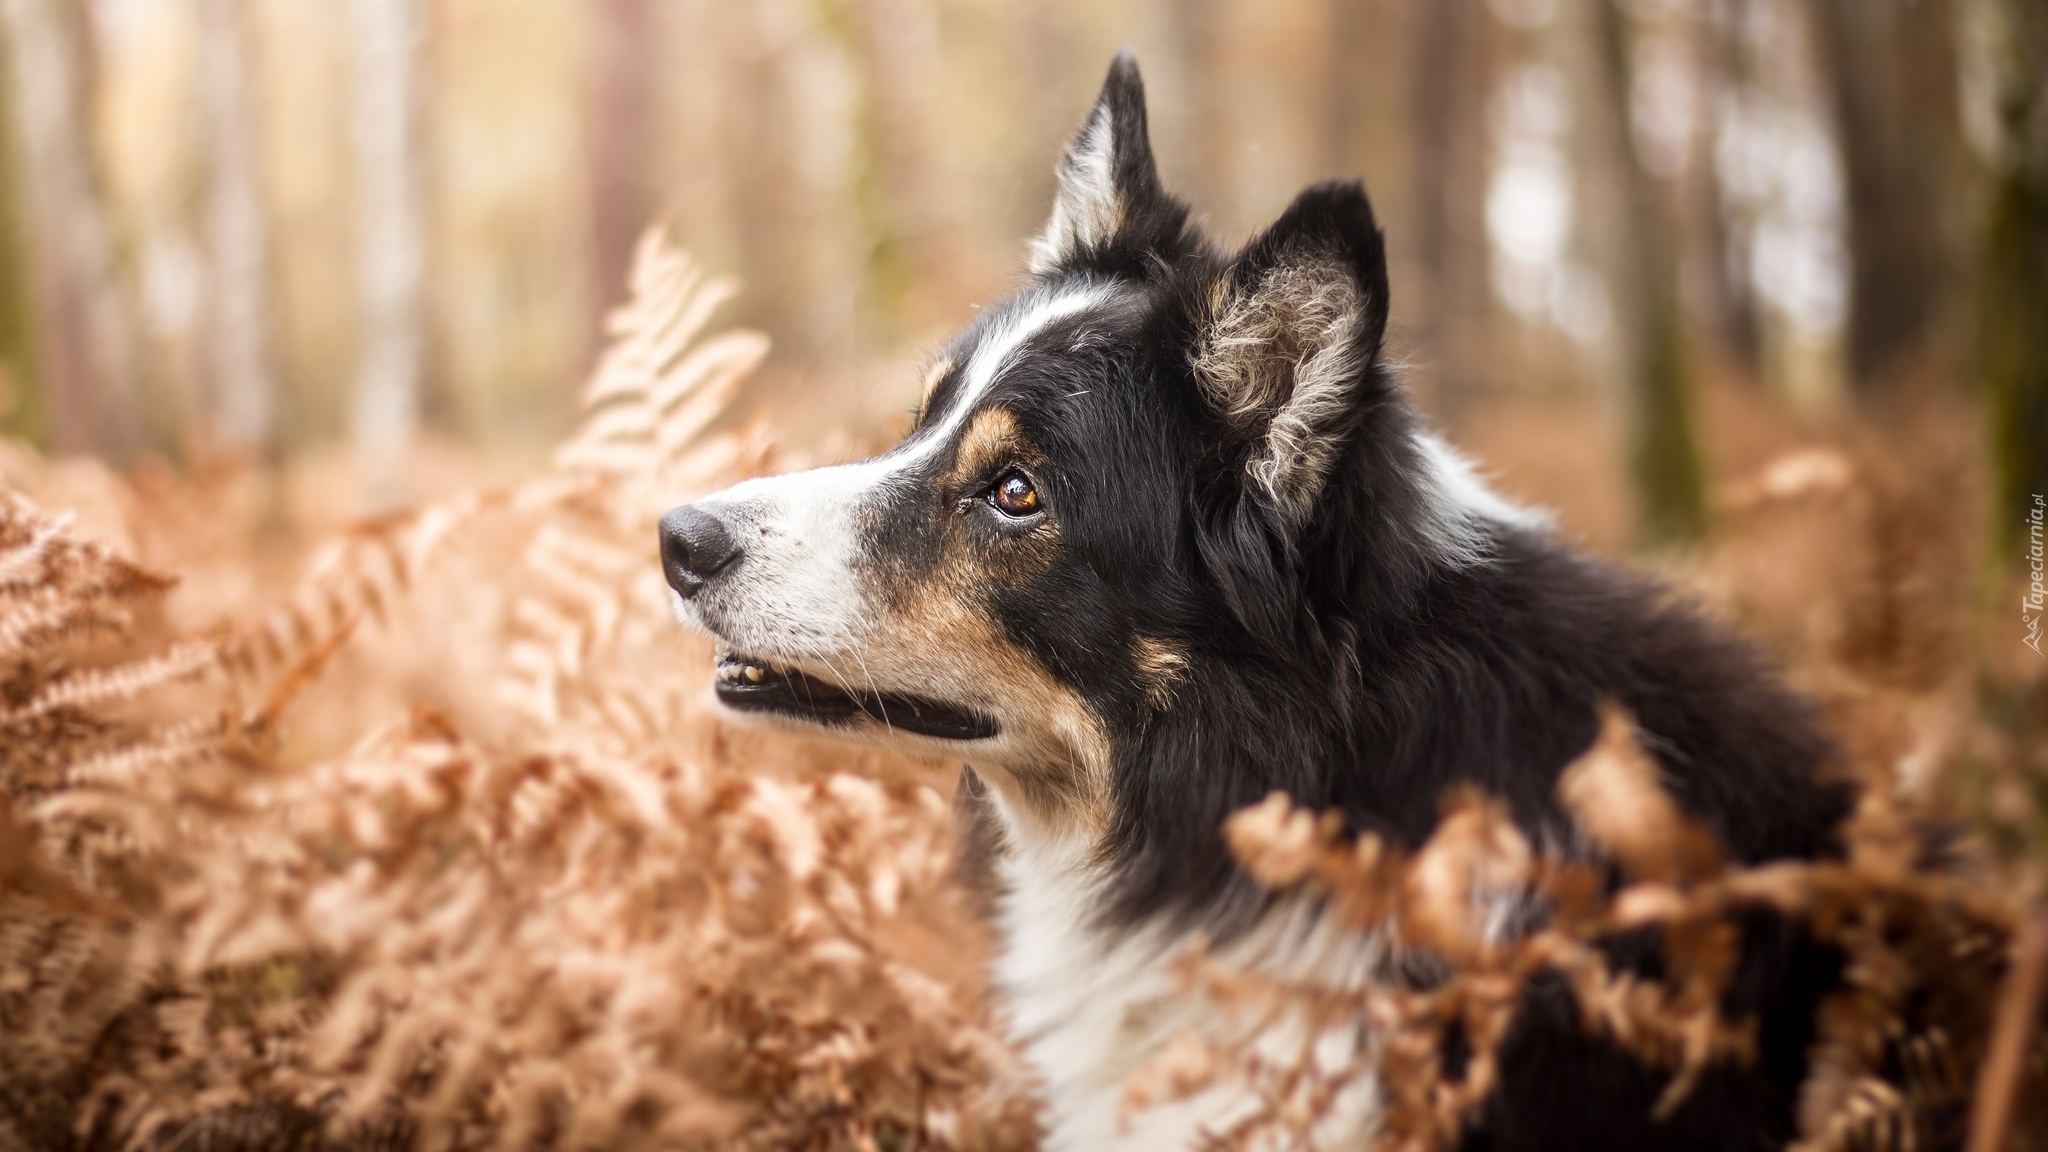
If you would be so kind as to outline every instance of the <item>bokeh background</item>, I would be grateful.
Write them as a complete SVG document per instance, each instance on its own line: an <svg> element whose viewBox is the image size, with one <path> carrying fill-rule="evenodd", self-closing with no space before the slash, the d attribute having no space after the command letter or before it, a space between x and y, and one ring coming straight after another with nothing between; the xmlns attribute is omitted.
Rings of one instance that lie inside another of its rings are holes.
<svg viewBox="0 0 2048 1152"><path fill-rule="evenodd" d="M1395 351L1422 408L1514 498L1553 509L1568 537L1639 564L1757 640L1822 712L1871 804L1955 833L1953 869L1922 878L1903 831L1872 857L1884 884L1955 893L1982 916L1859 898L1861 1008L1836 1013L1838 1062L1802 1107L1812 1148L1936 1147L1901 1115L1952 1127L1972 1091L1994 1148L1999 1098L2024 1104L2015 1134L2043 1132L2039 992L2048 957L2048 598L2037 500L2048 496L2048 0L0 0L0 989L0 1147L278 1148L324 1125L332 1148L479 1147L557 1122L583 1146L802 1148L924 1145L905 1134L954 1131L960 1148L1031 1148L1030 1116L983 985L986 940L947 857L955 765L736 726L710 702L711 646L675 627L653 552L661 509L739 477L876 451L907 427L922 355L1013 285L1052 196L1054 162L1121 46L1142 62L1162 172L1222 243L1239 243L1315 179L1362 177L1390 238ZM697 265L740 286L708 328L693 319ZM792 946L853 891L880 893L843 933ZM677 1026L710 1001L749 1006L714 1027Z"/></svg>
<svg viewBox="0 0 2048 1152"><path fill-rule="evenodd" d="M2044 69L2048 32L2036 0L960 0L344 0L6 0L8 168L0 184L0 346L7 431L56 451L188 461L238 454L277 463L350 445L388 456L421 435L516 457L560 436L642 226L661 219L711 267L745 283L737 315L775 340L753 398L789 438L865 440L895 429L913 385L905 363L1009 286L1050 198L1053 160L1119 45L1136 49L1151 88L1154 134L1164 173L1224 241L1241 240L1313 179L1363 177L1381 209L1393 251L1397 335L1424 404L1455 434L1486 439L1497 412L1541 405L1586 409L1594 422L1555 443L1560 467L1611 469L1617 506L1580 516L1601 543L1691 536L1705 523L1699 392L1736 381L1805 421L1885 407L1915 388L1970 406L2017 388L2023 402L1985 417L2013 424L2011 491L2039 491L2042 470Z"/></svg>

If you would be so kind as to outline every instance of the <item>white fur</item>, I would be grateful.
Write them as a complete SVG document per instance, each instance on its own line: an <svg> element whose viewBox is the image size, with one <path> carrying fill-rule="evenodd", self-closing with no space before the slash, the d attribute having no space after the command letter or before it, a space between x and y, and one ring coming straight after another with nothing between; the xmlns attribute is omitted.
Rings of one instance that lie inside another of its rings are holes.
<svg viewBox="0 0 2048 1152"><path fill-rule="evenodd" d="M1436 434L1423 431L1413 438L1424 462L1424 492L1429 504L1430 520L1424 529L1444 561L1454 567L1470 567L1484 562L1491 554L1489 524L1545 533L1553 528L1553 518L1546 512L1517 505L1492 490L1474 465Z"/></svg>
<svg viewBox="0 0 2048 1152"><path fill-rule="evenodd" d="M740 568L703 588L683 605L688 621L707 628L752 656L789 660L828 658L854 649L875 619L865 590L853 575L858 545L857 516L863 497L886 482L900 464L885 456L868 461L746 481L699 502L698 507L714 514L726 525L741 553Z"/></svg>
<svg viewBox="0 0 2048 1152"><path fill-rule="evenodd" d="M1355 345L1363 320L1364 301L1352 301L1348 290L1323 292L1344 302L1308 313L1325 312L1311 345L1315 349L1296 366L1294 385L1269 424L1262 449L1248 464L1249 474L1302 520L1320 491L1336 447L1328 430L1354 404L1358 377L1366 366Z"/></svg>
<svg viewBox="0 0 2048 1152"><path fill-rule="evenodd" d="M1053 323L1109 301L1117 294L1114 286L1104 281L1085 281L1028 299L1027 306L1010 311L1007 317L979 341L963 375L961 390L944 422L925 443L924 451L931 451L932 446L950 442L982 396L1006 368L1015 352L1034 334Z"/></svg>
<svg viewBox="0 0 2048 1152"><path fill-rule="evenodd" d="M1216 1132L1256 1105L1240 1086L1218 1085L1184 1100L1125 1113L1127 1082L1186 1030L1220 1046L1239 1040L1274 1062L1291 1061L1312 1032L1318 1064L1332 1070L1350 1062L1367 1042L1353 1023L1323 1028L1297 1017L1269 1023L1253 1035L1253 1018L1237 1019L1221 1004L1183 987L1171 965L1195 940L1157 926L1113 933L1089 925L1101 880L1085 841L1035 837L1028 827L1005 816L1011 849L999 864L1005 888L999 919L1003 942L994 966L1012 1029L1042 1082L1048 1106L1046 1152L1146 1152L1198 1148L1204 1131ZM1378 938L1338 928L1299 903L1282 905L1244 936L1218 951L1216 959L1235 968L1352 989L1371 978L1386 956ZM1378 1084L1368 1075L1340 1099L1317 1133L1317 1147L1362 1147L1377 1118Z"/></svg>
<svg viewBox="0 0 2048 1152"><path fill-rule="evenodd" d="M1097 103L1089 119L1068 148L1058 172L1059 186L1052 213L1043 233L1032 242L1029 268L1034 274L1052 270L1064 256L1083 247L1103 242L1113 234L1119 213L1114 186L1115 145L1113 119L1106 103Z"/></svg>

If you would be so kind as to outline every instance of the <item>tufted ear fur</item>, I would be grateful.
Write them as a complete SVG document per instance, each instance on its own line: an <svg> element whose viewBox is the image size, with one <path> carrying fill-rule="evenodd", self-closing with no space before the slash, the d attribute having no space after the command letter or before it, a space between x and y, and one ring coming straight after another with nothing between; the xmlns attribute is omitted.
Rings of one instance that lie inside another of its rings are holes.
<svg viewBox="0 0 2048 1152"><path fill-rule="evenodd" d="M1187 208L1165 193L1160 183L1149 141L1144 87L1134 58L1127 50L1114 58L1101 92L1081 128L1069 144L1058 170L1058 191L1052 214L1042 234L1033 243L1029 270L1040 275L1067 267L1115 263L1119 250L1165 249L1179 244L1186 228Z"/></svg>
<svg viewBox="0 0 2048 1152"><path fill-rule="evenodd" d="M1270 500L1287 521L1298 525L1308 518L1339 451L1382 385L1376 365L1388 315L1388 284L1383 241L1366 194L1356 182L1319 184L1302 193L1274 225L1248 243L1213 285L1201 305L1190 363L1205 400L1232 431L1251 443L1244 473L1251 488Z"/></svg>

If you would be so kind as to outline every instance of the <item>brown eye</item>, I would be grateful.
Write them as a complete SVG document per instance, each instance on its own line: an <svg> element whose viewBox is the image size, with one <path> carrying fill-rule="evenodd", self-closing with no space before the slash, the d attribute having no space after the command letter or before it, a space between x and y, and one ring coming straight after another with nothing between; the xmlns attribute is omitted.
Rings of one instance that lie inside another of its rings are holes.
<svg viewBox="0 0 2048 1152"><path fill-rule="evenodd" d="M1012 517L1021 518L1032 516L1041 510L1041 501L1031 481L1020 472L1012 471L1000 478L991 493L990 499L997 509Z"/></svg>

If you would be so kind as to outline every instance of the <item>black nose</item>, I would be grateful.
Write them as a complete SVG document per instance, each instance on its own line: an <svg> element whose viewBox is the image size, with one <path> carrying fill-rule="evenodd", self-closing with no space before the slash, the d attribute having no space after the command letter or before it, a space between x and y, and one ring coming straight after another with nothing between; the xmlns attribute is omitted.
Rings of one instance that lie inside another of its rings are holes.
<svg viewBox="0 0 2048 1152"><path fill-rule="evenodd" d="M659 528L660 547L665 577L670 586L684 598L692 597L708 579L739 556L739 552L726 525L714 515L693 505L673 508L662 517Z"/></svg>

